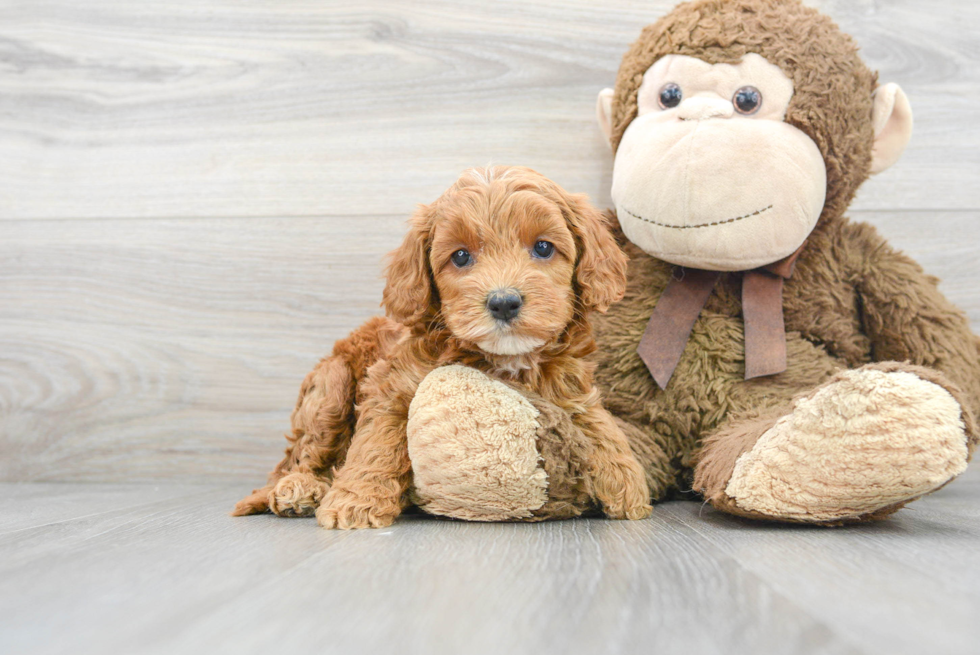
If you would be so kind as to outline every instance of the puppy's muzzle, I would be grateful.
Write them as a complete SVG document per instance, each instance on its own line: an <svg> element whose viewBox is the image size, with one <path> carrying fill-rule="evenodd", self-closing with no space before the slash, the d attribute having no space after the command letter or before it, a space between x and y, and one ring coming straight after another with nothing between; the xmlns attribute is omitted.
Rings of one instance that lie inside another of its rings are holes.
<svg viewBox="0 0 980 655"><path fill-rule="evenodd" d="M519 315L523 302L521 296L512 290L497 290L488 294L486 306L493 318L506 322L509 322Z"/></svg>

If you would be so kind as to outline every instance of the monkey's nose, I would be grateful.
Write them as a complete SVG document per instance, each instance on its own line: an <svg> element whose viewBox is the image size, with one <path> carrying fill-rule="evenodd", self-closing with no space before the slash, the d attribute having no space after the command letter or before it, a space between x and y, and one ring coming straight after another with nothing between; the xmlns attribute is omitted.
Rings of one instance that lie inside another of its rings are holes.
<svg viewBox="0 0 980 655"><path fill-rule="evenodd" d="M719 98L701 97L695 97L683 100L678 108L678 117L682 120L703 120L711 118L730 118L734 113L734 107L731 101L724 100Z"/></svg>
<svg viewBox="0 0 980 655"><path fill-rule="evenodd" d="M501 320L506 322L511 320L519 314L523 301L521 297L516 292L509 291L494 291L489 294L487 300L487 307L492 316L496 319Z"/></svg>

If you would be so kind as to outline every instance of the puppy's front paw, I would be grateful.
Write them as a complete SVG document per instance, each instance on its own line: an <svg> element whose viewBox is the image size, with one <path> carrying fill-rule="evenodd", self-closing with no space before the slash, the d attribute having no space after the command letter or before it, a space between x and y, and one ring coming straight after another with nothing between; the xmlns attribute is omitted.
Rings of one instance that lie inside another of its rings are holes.
<svg viewBox="0 0 980 655"><path fill-rule="evenodd" d="M331 489L316 511L316 518L322 527L328 529L340 529L379 528L391 525L400 512L400 507L387 498L376 496L359 496L346 491Z"/></svg>
<svg viewBox="0 0 980 655"><path fill-rule="evenodd" d="M270 510L281 517L301 517L312 516L328 488L327 484L308 473L293 472L280 479L269 495L268 502Z"/></svg>
<svg viewBox="0 0 980 655"><path fill-rule="evenodd" d="M641 470L637 468L622 469L604 474L604 484L596 485L598 489L604 489L606 493L596 493L606 515L613 519L625 519L636 520L646 518L652 513L649 489Z"/></svg>

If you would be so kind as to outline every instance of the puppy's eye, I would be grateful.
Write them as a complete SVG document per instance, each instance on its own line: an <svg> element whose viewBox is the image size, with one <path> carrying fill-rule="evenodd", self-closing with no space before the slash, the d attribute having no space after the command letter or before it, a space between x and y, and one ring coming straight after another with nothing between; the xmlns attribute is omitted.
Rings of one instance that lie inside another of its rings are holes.
<svg viewBox="0 0 980 655"><path fill-rule="evenodd" d="M462 268L468 265L472 259L470 253L465 249L460 249L451 254L451 262L458 268Z"/></svg>
<svg viewBox="0 0 980 655"><path fill-rule="evenodd" d="M679 105L683 96L680 86L675 83L667 83L660 90L658 100L660 107L664 109L668 109L673 108Z"/></svg>
<svg viewBox="0 0 980 655"><path fill-rule="evenodd" d="M554 247L552 243L542 240L538 240L535 244L532 250L535 257L542 259L548 259L554 254Z"/></svg>
<svg viewBox="0 0 980 655"><path fill-rule="evenodd" d="M753 114L758 111L762 103L762 94L758 89L752 86L746 86L737 90L733 97L733 103L737 111L744 115L748 115Z"/></svg>

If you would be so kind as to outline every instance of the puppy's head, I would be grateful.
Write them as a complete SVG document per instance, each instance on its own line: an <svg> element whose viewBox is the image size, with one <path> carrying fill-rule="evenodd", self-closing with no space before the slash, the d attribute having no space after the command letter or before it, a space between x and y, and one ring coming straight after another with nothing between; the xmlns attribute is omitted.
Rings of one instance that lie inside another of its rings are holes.
<svg viewBox="0 0 980 655"><path fill-rule="evenodd" d="M523 355L556 340L573 320L582 320L590 310L604 311L623 295L626 281L626 258L612 237L601 214L589 204L585 196L568 194L552 181L525 167L497 167L469 170L433 204L420 207L411 220L411 228L401 247L391 255L383 303L389 316L409 326L440 318L457 339L498 355Z"/></svg>

